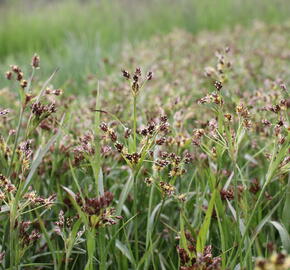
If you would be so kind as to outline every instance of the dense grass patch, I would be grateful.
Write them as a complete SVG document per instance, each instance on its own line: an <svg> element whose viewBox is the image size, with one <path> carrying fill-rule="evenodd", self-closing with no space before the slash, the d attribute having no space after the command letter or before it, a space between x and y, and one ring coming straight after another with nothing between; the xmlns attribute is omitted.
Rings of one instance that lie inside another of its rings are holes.
<svg viewBox="0 0 290 270"><path fill-rule="evenodd" d="M47 67L35 55L32 60L32 67L26 64L26 72L14 65L6 72L7 88L0 90L0 149L1 225L0 229L1 249L1 265L3 269L35 268L62 269L155 269L208 270L212 269L289 270L290 239L289 234L290 219L289 214L290 197L289 158L289 89L289 25L271 26L255 23L250 31L240 27L218 33L204 32L194 35L178 29L165 36L159 35L136 46L127 45L120 55L119 65L107 60L102 63L102 69L112 71L103 80L82 70L90 94L86 96L73 96L67 88L61 89L54 82L57 72L46 81L38 73Z"/></svg>

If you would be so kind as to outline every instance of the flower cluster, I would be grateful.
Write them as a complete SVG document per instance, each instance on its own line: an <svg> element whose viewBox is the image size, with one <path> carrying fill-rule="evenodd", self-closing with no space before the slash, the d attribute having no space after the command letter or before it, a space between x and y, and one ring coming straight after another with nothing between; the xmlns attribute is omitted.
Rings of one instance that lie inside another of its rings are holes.
<svg viewBox="0 0 290 270"><path fill-rule="evenodd" d="M109 207L113 200L113 195L112 193L107 191L103 194L105 195L95 198L84 198L84 202L83 200L79 195L77 198L77 202L83 211L85 213L89 216L90 224L93 227L99 227L108 225L112 225L116 224L116 220L123 218L121 216L117 216L116 217L114 208L110 207Z"/></svg>
<svg viewBox="0 0 290 270"><path fill-rule="evenodd" d="M290 258L289 254L287 257L286 253L280 252L282 253L273 253L269 259L258 258L256 261L256 265L254 269L257 270L286 270L290 269Z"/></svg>
<svg viewBox="0 0 290 270"><path fill-rule="evenodd" d="M214 257L212 253L212 246L206 246L202 254L197 253L196 250L196 242L195 240L189 232L186 232L185 235L187 242L187 246L186 248L182 248L179 246L177 246L177 250L180 260L181 263L180 270L220 270L221 268L221 261L220 257Z"/></svg>
<svg viewBox="0 0 290 270"><path fill-rule="evenodd" d="M33 230L33 225L31 221L22 221L19 225L19 231L21 242L22 245L27 247L31 245L41 237L41 236L38 230L34 229Z"/></svg>
<svg viewBox="0 0 290 270"><path fill-rule="evenodd" d="M142 79L142 73L140 68L136 68L135 72L131 75L128 71L124 70L122 70L123 77L131 82L131 90L133 95L136 96L139 94L140 89L144 86L145 82L151 80L153 76L153 73L150 71L147 73L146 78Z"/></svg>

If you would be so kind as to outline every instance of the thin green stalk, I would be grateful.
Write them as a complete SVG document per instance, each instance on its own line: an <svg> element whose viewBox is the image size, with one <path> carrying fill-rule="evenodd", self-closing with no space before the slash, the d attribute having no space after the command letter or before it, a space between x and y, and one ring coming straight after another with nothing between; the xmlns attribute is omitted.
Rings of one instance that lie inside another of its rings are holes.
<svg viewBox="0 0 290 270"><path fill-rule="evenodd" d="M269 166L268 173L267 171L265 182L261 190L256 203L252 211L248 221L246 225L244 234L240 241L240 245L239 246L236 254L232 261L231 267L232 266L233 268L237 258L237 257L241 255L241 251L245 240L249 229L253 219L256 214L256 212L262 201L262 199L267 187L270 182L277 167L277 157L275 154L277 151L277 144L275 144L274 147L272 158L270 163ZM281 153L276 154L281 156Z"/></svg>
<svg viewBox="0 0 290 270"><path fill-rule="evenodd" d="M15 155L18 142L18 141L20 134L20 133L22 122L24 111L24 109L22 105L20 109L19 119L18 123L17 130L14 142L13 150L12 155L10 162L10 163L8 170L7 175L9 178L12 168Z"/></svg>
<svg viewBox="0 0 290 270"><path fill-rule="evenodd" d="M139 256L138 237L138 213L137 215L138 209L138 189L137 176L138 172L136 173L134 173L133 184L133 190L134 194L133 203L133 215L136 215L136 218L134 224L134 241L135 257L135 261L137 261L139 260Z"/></svg>
<svg viewBox="0 0 290 270"><path fill-rule="evenodd" d="M105 230L104 228L100 228L98 234L98 238L99 254L99 258L100 262L99 266L99 270L105 270L106 268L106 263L107 253L105 248L103 247L106 247Z"/></svg>
<svg viewBox="0 0 290 270"><path fill-rule="evenodd" d="M156 217L155 220L152 231L152 234L157 226L157 224L160 218L162 211L164 207L165 202L165 198L163 198L162 201L161 205L159 209Z"/></svg>
<svg viewBox="0 0 290 270"><path fill-rule="evenodd" d="M148 212L147 217L147 221L146 238L146 251L149 245L149 238L150 238L152 233L149 230L150 222L150 218L152 210L153 203L154 193L155 186L153 184L151 187L149 201Z"/></svg>
<svg viewBox="0 0 290 270"><path fill-rule="evenodd" d="M101 165L100 146L99 135L100 137L100 127L99 129L100 121L100 112L96 112L95 117L95 154L93 162L93 166L92 168L94 173L96 189L96 194L97 196L100 194L99 179L100 169ZM99 108L100 104L100 94L99 85L98 83L98 88L96 100L96 110Z"/></svg>
<svg viewBox="0 0 290 270"><path fill-rule="evenodd" d="M68 251L67 250L67 245L65 242L65 251L66 249L65 258L65 270L68 270L69 262L69 257L70 255Z"/></svg>
<svg viewBox="0 0 290 270"><path fill-rule="evenodd" d="M95 229L93 228L94 229L89 229L87 233L87 246L88 260L86 265L85 270L92 270L94 269L93 264L94 255L95 251Z"/></svg>
<svg viewBox="0 0 290 270"><path fill-rule="evenodd" d="M49 250L50 250L53 261L54 269L56 270L57 268L57 263L55 251L55 247L54 247L49 235L46 229L43 221L37 210L35 211L36 213L38 222L46 240Z"/></svg>
<svg viewBox="0 0 290 270"><path fill-rule="evenodd" d="M11 202L10 208L11 206L10 219L10 229L9 233L10 239L9 238L10 258L10 269L13 270L15 264L16 266L18 262L18 257L17 252L18 254L18 249L16 246L18 242L14 241L16 240L17 233L17 229L15 229L17 218L19 214L17 213L18 207L18 203L20 199L22 190L24 185L24 182L22 181L19 186L16 194L14 198L13 196Z"/></svg>
<svg viewBox="0 0 290 270"><path fill-rule="evenodd" d="M150 230L150 220L152 209L153 203L154 191L155 187L153 184L151 187L149 201L148 210L147 219L146 236L146 253L149 247L149 243L152 242L151 235L152 237L152 230ZM146 262L144 268L144 269L148 269L150 260L146 260Z"/></svg>
<svg viewBox="0 0 290 270"><path fill-rule="evenodd" d="M133 103L133 132L134 148L135 153L137 149L137 98L138 97L134 96Z"/></svg>

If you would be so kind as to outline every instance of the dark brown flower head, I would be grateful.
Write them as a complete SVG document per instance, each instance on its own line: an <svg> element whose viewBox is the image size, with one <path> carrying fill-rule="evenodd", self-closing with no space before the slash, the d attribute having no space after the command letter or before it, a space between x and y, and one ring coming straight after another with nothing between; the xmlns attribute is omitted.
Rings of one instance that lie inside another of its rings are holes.
<svg viewBox="0 0 290 270"><path fill-rule="evenodd" d="M222 200L227 200L225 199L229 200L229 201L234 199L234 190L231 188L227 189L222 189L220 192L220 193Z"/></svg>
<svg viewBox="0 0 290 270"><path fill-rule="evenodd" d="M182 265L184 265L188 263L190 259L190 258L185 249L183 248L179 248L181 247L177 246L177 251Z"/></svg>
<svg viewBox="0 0 290 270"><path fill-rule="evenodd" d="M156 123L152 121L148 124L148 125L147 129L149 134L152 135L153 135L154 132L156 127Z"/></svg>
<svg viewBox="0 0 290 270"><path fill-rule="evenodd" d="M215 88L219 91L221 90L223 86L221 82L219 81L215 81L214 84Z"/></svg>
<svg viewBox="0 0 290 270"><path fill-rule="evenodd" d="M117 136L116 132L112 129L108 129L108 133L110 138L112 142L116 142L118 137Z"/></svg>
<svg viewBox="0 0 290 270"><path fill-rule="evenodd" d="M52 89L47 89L46 92L46 94L51 94L52 95L59 96L63 94L63 90L61 89L54 89L50 90Z"/></svg>
<svg viewBox="0 0 290 270"><path fill-rule="evenodd" d="M83 209L87 214L92 215L97 215L101 213L99 212L107 207L108 207L113 200L113 193L106 191L103 196L96 198L85 198L85 203L83 206L81 199L79 198L78 202L83 208Z"/></svg>
<svg viewBox="0 0 290 270"><path fill-rule="evenodd" d="M125 70L122 70L123 77L129 80L131 76L129 72Z"/></svg>
<svg viewBox="0 0 290 270"><path fill-rule="evenodd" d="M170 124L167 122L162 122L159 127L159 130L164 133L168 133L170 130Z"/></svg>
<svg viewBox="0 0 290 270"><path fill-rule="evenodd" d="M105 132L109 131L108 130L108 127L106 123L104 122L103 121L100 125L100 129Z"/></svg>
<svg viewBox="0 0 290 270"><path fill-rule="evenodd" d="M265 119L263 119L262 122L263 125L266 126L271 126L271 122L269 120Z"/></svg>
<svg viewBox="0 0 290 270"><path fill-rule="evenodd" d="M132 132L132 130L128 128L125 129L124 137L127 139L129 138Z"/></svg>
<svg viewBox="0 0 290 270"><path fill-rule="evenodd" d="M243 120L243 126L248 129L252 127L252 123L251 120L250 120L246 118L244 119Z"/></svg>
<svg viewBox="0 0 290 270"><path fill-rule="evenodd" d="M137 153L133 153L132 156L132 161L134 164L138 164L139 161L141 157L141 154L140 154L136 152Z"/></svg>
<svg viewBox="0 0 290 270"><path fill-rule="evenodd" d="M17 73L17 79L16 77L17 81L21 81L23 78L24 74L22 72L18 72L20 73Z"/></svg>
<svg viewBox="0 0 290 270"><path fill-rule="evenodd" d="M164 151L160 151L159 154L159 156L163 159L164 159L168 158L169 154L169 153Z"/></svg>
<svg viewBox="0 0 290 270"><path fill-rule="evenodd" d="M55 103L52 103L48 105L41 104L40 102L36 102L31 105L32 110L32 113L38 118L42 117L41 118L43 119L46 118L51 114L56 112L56 108Z"/></svg>
<svg viewBox="0 0 290 270"><path fill-rule="evenodd" d="M13 75L14 74L10 71L7 71L5 75L6 79L11 80Z"/></svg>
<svg viewBox="0 0 290 270"><path fill-rule="evenodd" d="M154 183L154 179L152 177L148 177L144 179L144 182L147 183L145 184L149 186L152 185L153 181Z"/></svg>
<svg viewBox="0 0 290 270"><path fill-rule="evenodd" d="M205 133L205 130L203 129L197 129L193 130L193 132L192 143L197 146L199 146L201 144L201 140Z"/></svg>
<svg viewBox="0 0 290 270"><path fill-rule="evenodd" d="M153 168L158 171L159 171L166 167L169 163L169 161L165 160L157 159L154 163L154 164Z"/></svg>
<svg viewBox="0 0 290 270"><path fill-rule="evenodd" d="M184 159L184 163L186 164L190 164L193 160L193 156L188 152L186 152L183 159Z"/></svg>
<svg viewBox="0 0 290 270"><path fill-rule="evenodd" d="M153 74L150 70L147 75L147 79L148 81L152 80L153 76Z"/></svg>
<svg viewBox="0 0 290 270"><path fill-rule="evenodd" d="M290 108L290 98L286 99L281 99L279 104L280 104L281 109L285 111L286 110Z"/></svg>
<svg viewBox="0 0 290 270"><path fill-rule="evenodd" d="M160 115L160 119L161 123L166 123L168 121L168 117L166 115L162 115L161 117Z"/></svg>
<svg viewBox="0 0 290 270"><path fill-rule="evenodd" d="M34 56L32 58L31 64L33 68L39 68L40 62L40 57L36 54L34 54Z"/></svg>
<svg viewBox="0 0 290 270"><path fill-rule="evenodd" d="M224 116L228 122L231 122L233 118L231 114L227 113L228 114L224 114Z"/></svg>
<svg viewBox="0 0 290 270"><path fill-rule="evenodd" d="M255 194L260 191L261 187L260 189L260 185L257 179L255 177L252 181L252 182L250 186L249 191L254 194Z"/></svg>
<svg viewBox="0 0 290 270"><path fill-rule="evenodd" d="M137 83L139 79L139 76L135 74L133 76L133 81Z"/></svg>
<svg viewBox="0 0 290 270"><path fill-rule="evenodd" d="M143 136L147 136L148 134L148 129L146 128L142 129L141 128L140 134Z"/></svg>
<svg viewBox="0 0 290 270"><path fill-rule="evenodd" d="M29 93L25 93L25 104L24 104L26 108L26 105L35 97L33 95Z"/></svg>
<svg viewBox="0 0 290 270"><path fill-rule="evenodd" d="M29 221L22 221L19 225L19 236L21 240L21 244L24 246L29 246L41 237L40 233L36 230L31 230L32 228L32 223Z"/></svg>
<svg viewBox="0 0 290 270"><path fill-rule="evenodd" d="M26 158L30 158L31 157L33 153L32 148L32 140L27 140L22 142L21 142L18 147L18 151L20 151Z"/></svg>
<svg viewBox="0 0 290 270"><path fill-rule="evenodd" d="M9 110L7 109L3 109L5 110L0 110L0 116L6 116L9 112Z"/></svg>
<svg viewBox="0 0 290 270"><path fill-rule="evenodd" d="M20 85L23 89L27 87L28 83L26 80L22 80L20 84Z"/></svg>
<svg viewBox="0 0 290 270"><path fill-rule="evenodd" d="M156 143L158 145L162 145L166 142L166 138L164 137L162 137L158 139L157 138Z"/></svg>
<svg viewBox="0 0 290 270"><path fill-rule="evenodd" d="M124 147L124 145L118 142L117 143L116 141L115 146L117 150L117 151L121 153Z"/></svg>
<svg viewBox="0 0 290 270"><path fill-rule="evenodd" d="M141 69L140 67L137 67L134 74L136 76L141 77L142 74Z"/></svg>
<svg viewBox="0 0 290 270"><path fill-rule="evenodd" d="M287 88L285 84L283 82L281 85L280 83L280 87L283 91L287 91Z"/></svg>
<svg viewBox="0 0 290 270"><path fill-rule="evenodd" d="M15 73L20 73L21 71L20 67L16 65L12 65L11 68L11 70Z"/></svg>
<svg viewBox="0 0 290 270"><path fill-rule="evenodd" d="M186 235L187 245L187 249L181 248L177 245L177 251L180 259L181 265L180 270L220 270L221 265L221 261L220 257L214 257L212 253L212 249L211 245L206 246L204 249L203 253L197 253L196 249L196 245L194 240L190 233L186 232L185 237ZM190 258L190 254L189 254L190 251L191 255L196 254Z"/></svg>
<svg viewBox="0 0 290 270"><path fill-rule="evenodd" d="M11 192L15 192L16 190L16 188L10 181L7 177L1 174L0 175L0 184L1 190L2 190L9 193Z"/></svg>
<svg viewBox="0 0 290 270"><path fill-rule="evenodd" d="M164 195L171 196L173 195L175 191L175 187L169 183L162 181L160 181L159 185L163 194Z"/></svg>
<svg viewBox="0 0 290 270"><path fill-rule="evenodd" d="M211 102L212 102L218 105L221 104L225 103L224 102L222 98L219 94L213 93L211 95Z"/></svg>
<svg viewBox="0 0 290 270"><path fill-rule="evenodd" d="M282 108L278 105L272 105L272 107L271 105L269 109L272 113L273 112L277 114L281 109Z"/></svg>
<svg viewBox="0 0 290 270"><path fill-rule="evenodd" d="M79 140L84 144L87 144L92 141L93 141L94 138L92 133L90 132L85 133L81 138L80 136Z"/></svg>
<svg viewBox="0 0 290 270"><path fill-rule="evenodd" d="M249 118L250 114L248 110L245 106L244 104L238 104L240 105L236 106L236 110L237 114L244 118Z"/></svg>

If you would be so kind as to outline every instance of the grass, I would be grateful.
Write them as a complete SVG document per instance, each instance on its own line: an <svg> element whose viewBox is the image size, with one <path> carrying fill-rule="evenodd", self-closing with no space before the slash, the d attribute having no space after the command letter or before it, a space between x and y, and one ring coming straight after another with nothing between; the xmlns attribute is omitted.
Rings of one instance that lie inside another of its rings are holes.
<svg viewBox="0 0 290 270"><path fill-rule="evenodd" d="M166 35L158 35L134 45L127 45L118 57L119 64L102 63L106 74L101 81L97 74L87 77L89 70L78 70L88 89L96 89L90 93L74 96L63 81L65 95L59 88L56 70L46 81L43 77L46 66L36 55L23 69L16 66L8 67L6 86L0 92L0 194L1 202L0 255L1 269L156 269L207 270L212 269L289 270L290 237L289 232L290 169L289 154L289 65L290 24L269 25L257 22L249 29L238 26L218 32L205 31L194 35L183 30L175 30Z"/></svg>
<svg viewBox="0 0 290 270"><path fill-rule="evenodd" d="M1 5L0 28L1 43L0 47L1 71L9 64L14 63L24 65L35 52L42 56L42 61L46 66L43 76L47 78L55 67L60 67L60 72L56 79L59 84L63 84L70 88L74 93L88 93L85 75L80 74L79 70L83 70L85 74L93 73L102 78L109 72L114 70L113 66L117 63L121 52L126 50L127 41L135 43L141 40L145 40L154 35L165 34L177 27L195 33L205 29L214 30L220 30L226 27L232 28L235 24L240 24L250 26L253 20L258 20L270 23L278 23L287 20L290 9L290 5L281 0L277 0L274 5L270 0L262 1L258 0L234 1L230 0L214 1L208 0L204 1L188 0L174 1L170 0L160 1L113 1L88 1L82 2L70 0L57 2L11 1ZM104 68L103 59L107 59L112 63ZM1 87L5 86L0 81Z"/></svg>

